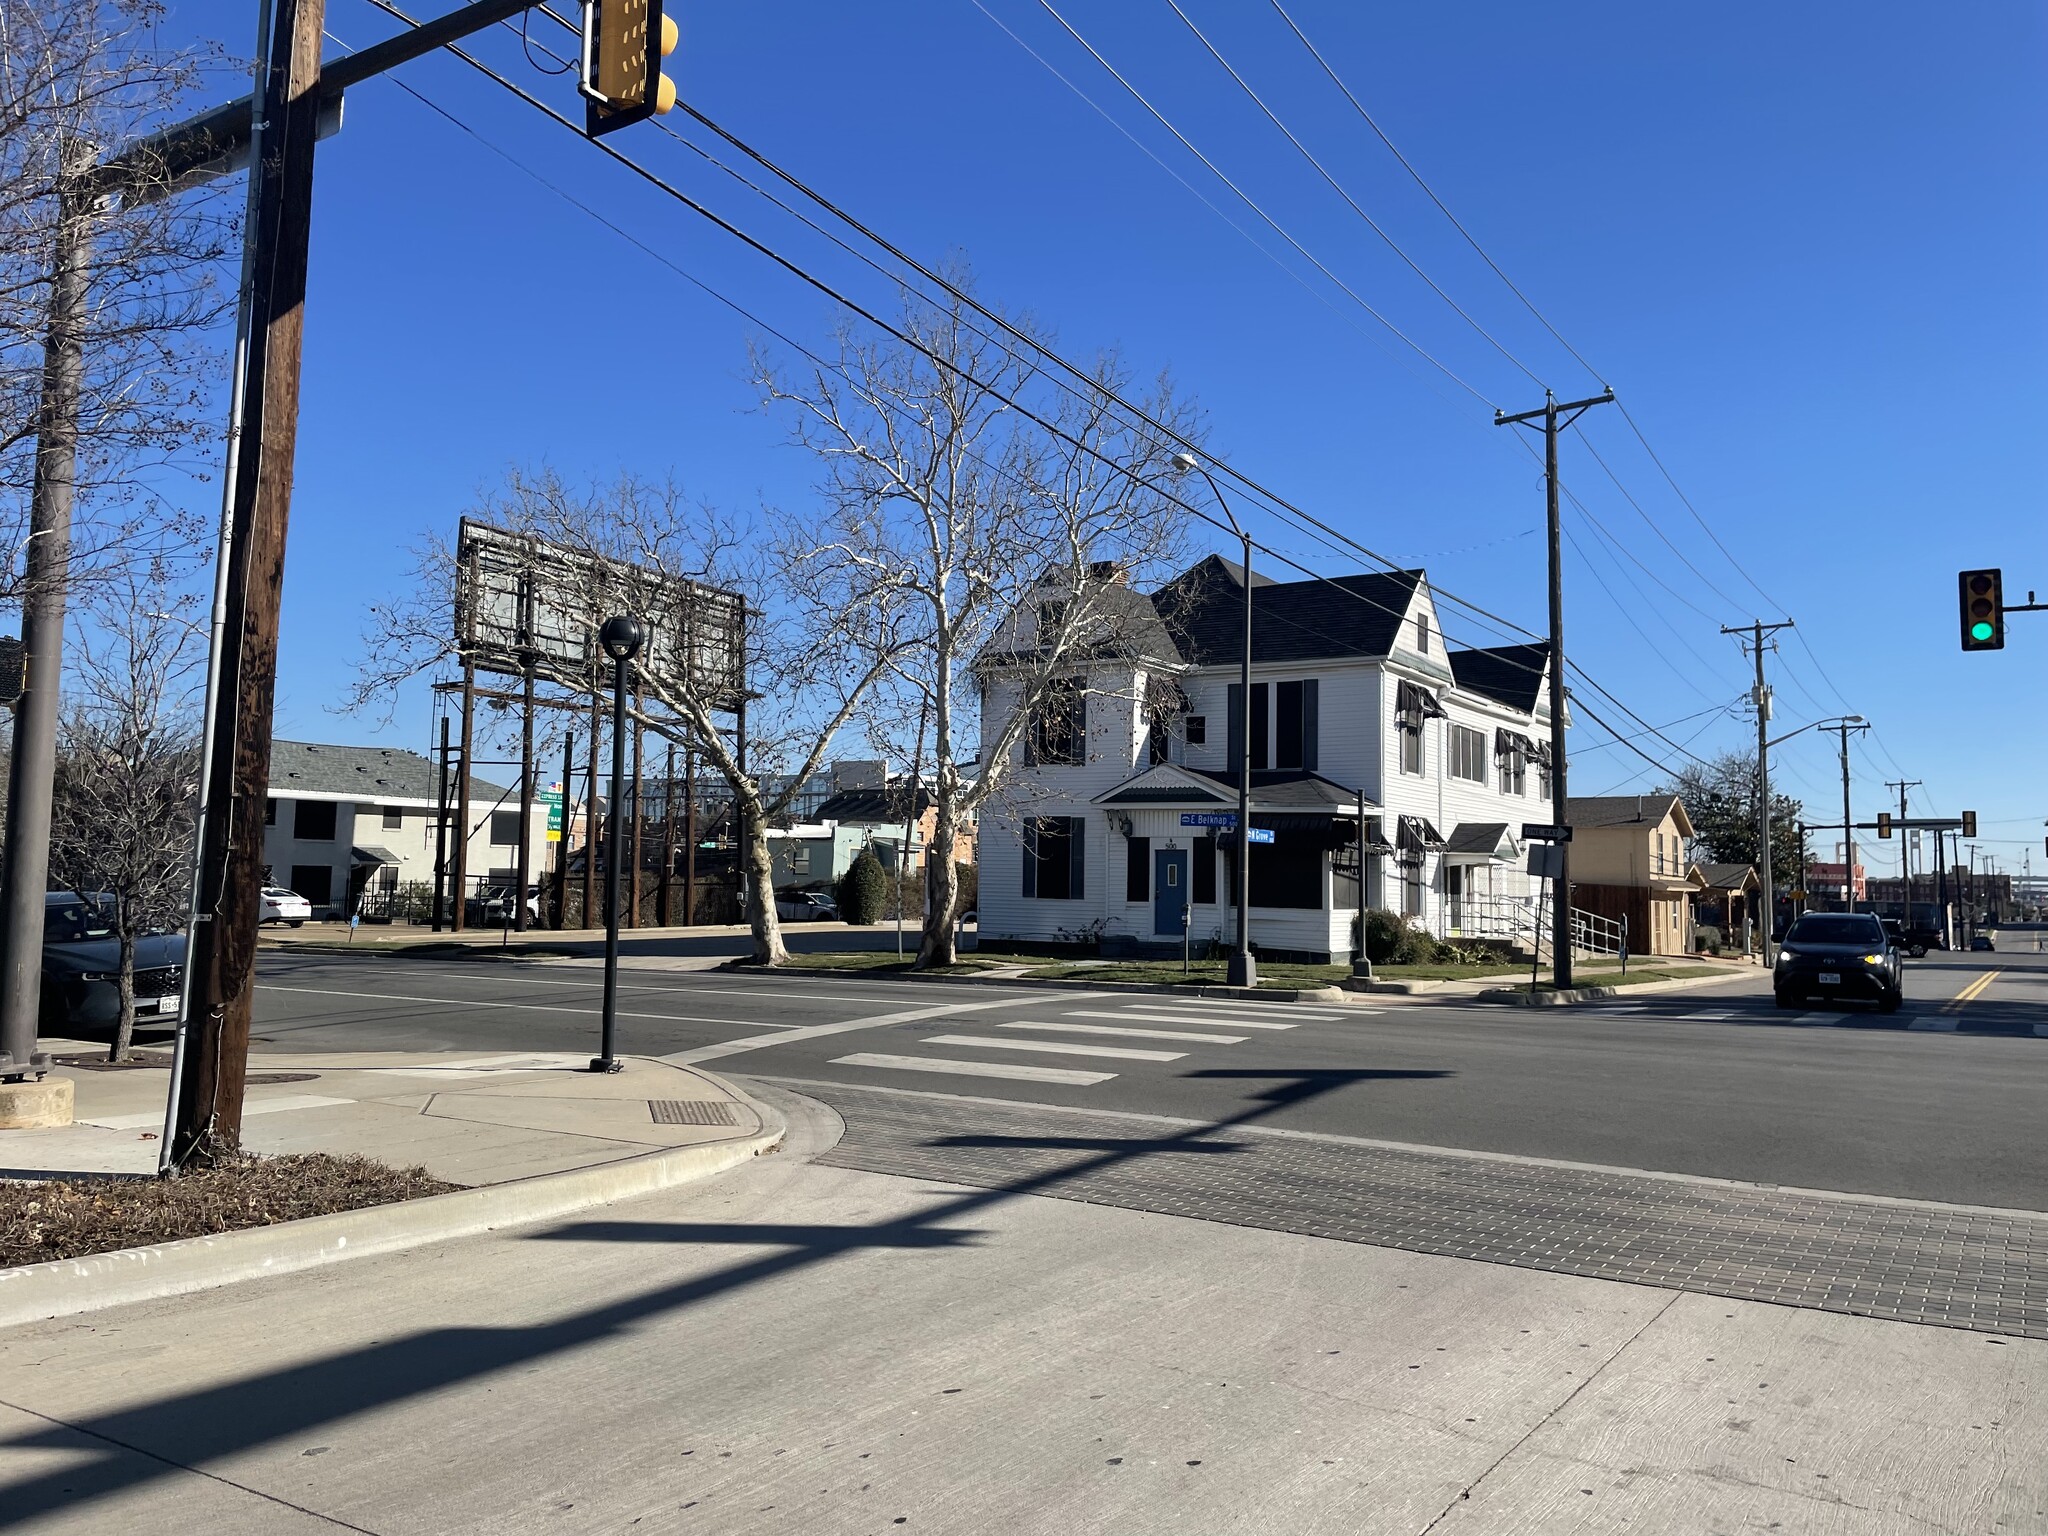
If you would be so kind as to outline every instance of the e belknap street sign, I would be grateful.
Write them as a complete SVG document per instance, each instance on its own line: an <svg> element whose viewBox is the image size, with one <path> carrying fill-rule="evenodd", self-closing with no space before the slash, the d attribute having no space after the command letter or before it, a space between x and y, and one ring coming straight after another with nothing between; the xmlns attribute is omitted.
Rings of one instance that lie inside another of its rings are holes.
<svg viewBox="0 0 2048 1536"><path fill-rule="evenodd" d="M1235 830L1237 819L1234 812L1182 812L1179 817L1179 824L1184 827ZM1248 839L1251 844L1272 844L1275 840L1273 830L1254 827L1249 831Z"/></svg>
<svg viewBox="0 0 2048 1536"><path fill-rule="evenodd" d="M1570 842L1572 838L1572 829L1569 825L1528 823L1521 826L1521 835L1524 840L1543 842Z"/></svg>

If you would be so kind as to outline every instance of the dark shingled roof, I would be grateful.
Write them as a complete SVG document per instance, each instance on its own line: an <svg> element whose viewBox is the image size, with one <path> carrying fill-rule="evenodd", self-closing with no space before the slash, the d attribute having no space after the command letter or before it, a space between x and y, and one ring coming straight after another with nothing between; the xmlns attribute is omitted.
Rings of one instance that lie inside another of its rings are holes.
<svg viewBox="0 0 2048 1536"><path fill-rule="evenodd" d="M300 793L357 797L364 801L399 799L434 801L438 798L438 767L431 758L400 749L319 744L273 739L268 787L276 794ZM491 800L506 793L504 787L471 777L471 798ZM451 797L457 792L451 780Z"/></svg>
<svg viewBox="0 0 2048 1536"><path fill-rule="evenodd" d="M900 825L906 818L907 782L899 781L887 789L868 788L843 791L830 797L822 803L814 814L816 820L860 824ZM920 785L916 803L919 815L931 806L933 799L930 790Z"/></svg>
<svg viewBox="0 0 2048 1536"><path fill-rule="evenodd" d="M1525 714L1533 714L1539 698L1549 652L1547 641L1449 652L1449 659L1458 687L1492 699Z"/></svg>
<svg viewBox="0 0 2048 1536"><path fill-rule="evenodd" d="M1568 808L1570 825L1578 829L1615 826L1639 823L1653 825L1662 821L1676 802L1676 797L1669 794L1648 794L1640 796L1569 797Z"/></svg>
<svg viewBox="0 0 2048 1536"><path fill-rule="evenodd" d="M1344 657L1380 657L1388 655L1423 573L1413 570L1284 582L1253 578L1253 660L1261 663L1292 662ZM1185 660L1200 667L1234 661L1241 653L1243 588L1240 566L1211 555L1161 588L1151 600Z"/></svg>
<svg viewBox="0 0 2048 1536"><path fill-rule="evenodd" d="M1738 863L1705 863L1697 866L1709 889L1739 891L1752 884L1759 884L1753 865Z"/></svg>

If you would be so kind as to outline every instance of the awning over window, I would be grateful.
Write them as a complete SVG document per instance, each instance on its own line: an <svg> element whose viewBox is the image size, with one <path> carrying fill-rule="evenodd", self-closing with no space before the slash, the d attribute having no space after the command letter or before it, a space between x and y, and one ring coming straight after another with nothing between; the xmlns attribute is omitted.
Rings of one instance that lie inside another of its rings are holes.
<svg viewBox="0 0 2048 1536"><path fill-rule="evenodd" d="M399 867L401 863L400 857L379 845L351 847L351 864L359 866Z"/></svg>
<svg viewBox="0 0 2048 1536"><path fill-rule="evenodd" d="M1496 757L1505 758L1519 750L1525 760L1535 760L1539 749L1535 741L1522 733L1499 727L1496 732L1494 749Z"/></svg>
<svg viewBox="0 0 2048 1536"><path fill-rule="evenodd" d="M1443 858L1447 863L1467 865L1483 865L1493 863L1512 863L1519 852L1505 822L1474 823L1468 821L1456 827L1444 847Z"/></svg>
<svg viewBox="0 0 2048 1536"><path fill-rule="evenodd" d="M1397 717L1416 722L1431 718L1445 718L1445 712L1435 694L1418 684L1404 680L1397 683L1396 711Z"/></svg>
<svg viewBox="0 0 2048 1536"><path fill-rule="evenodd" d="M1429 849L1441 848L1445 841L1432 823L1423 817L1400 816L1397 822L1396 847L1403 853L1419 854Z"/></svg>

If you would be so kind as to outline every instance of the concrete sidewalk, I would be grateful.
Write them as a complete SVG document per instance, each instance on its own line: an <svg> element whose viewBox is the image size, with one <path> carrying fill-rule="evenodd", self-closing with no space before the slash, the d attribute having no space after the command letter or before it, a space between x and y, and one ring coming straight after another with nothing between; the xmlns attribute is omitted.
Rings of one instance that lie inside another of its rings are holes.
<svg viewBox="0 0 2048 1536"><path fill-rule="evenodd" d="M666 1149L750 1138L764 1130L759 1108L709 1073L652 1059L628 1058L619 1075L591 1074L585 1055L539 1052L475 1055L417 1052L294 1054L252 1053L243 1132L244 1146L257 1153L357 1153L398 1166L420 1165L446 1182L475 1187L596 1166ZM95 1070L89 1063L105 1051L85 1042L48 1041L76 1092L75 1124L57 1129L0 1132L0 1179L84 1173L155 1176L168 1086L168 1052L146 1052L152 1065Z"/></svg>

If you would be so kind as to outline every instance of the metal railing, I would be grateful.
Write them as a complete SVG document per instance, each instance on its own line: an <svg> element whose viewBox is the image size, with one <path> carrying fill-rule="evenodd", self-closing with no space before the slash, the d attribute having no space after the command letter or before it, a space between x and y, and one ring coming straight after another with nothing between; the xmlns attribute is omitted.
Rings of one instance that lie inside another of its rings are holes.
<svg viewBox="0 0 2048 1536"><path fill-rule="evenodd" d="M1554 942L1546 909L1540 922L1536 897L1492 896L1463 896L1444 903L1441 938L1508 943L1547 962L1554 952ZM1573 907L1571 914L1572 947L1575 957L1613 957L1623 952L1627 940L1626 920L1611 918Z"/></svg>

